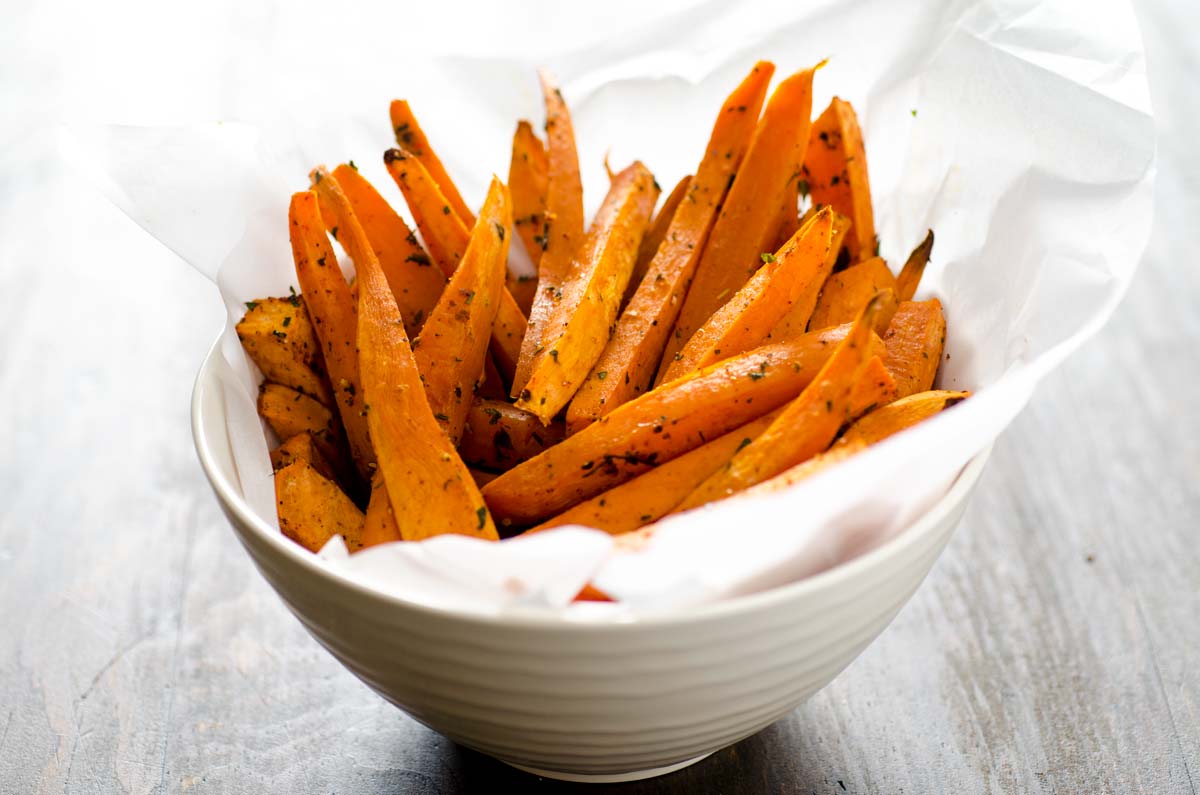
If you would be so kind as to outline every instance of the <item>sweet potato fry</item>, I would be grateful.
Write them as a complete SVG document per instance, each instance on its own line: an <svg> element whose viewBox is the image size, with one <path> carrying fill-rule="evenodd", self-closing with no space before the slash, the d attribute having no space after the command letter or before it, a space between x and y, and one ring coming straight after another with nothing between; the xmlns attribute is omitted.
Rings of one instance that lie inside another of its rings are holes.
<svg viewBox="0 0 1200 795"><path fill-rule="evenodd" d="M482 470L474 468L470 468L471 475L478 487L481 488L499 476L499 473Z"/></svg>
<svg viewBox="0 0 1200 795"><path fill-rule="evenodd" d="M452 209L445 197L417 159L398 149L390 149L384 155L385 165L404 195L430 254L448 277L452 277L470 241L470 230ZM525 332L526 318L505 286L501 294L493 326L491 349L498 365L507 377L512 378Z"/></svg>
<svg viewBox="0 0 1200 795"><path fill-rule="evenodd" d="M495 527L469 471L433 416L396 303L375 258L368 256L359 272L358 346L363 392L363 406L379 467L404 540L417 540L444 533L456 533L497 540Z"/></svg>
<svg viewBox="0 0 1200 795"><path fill-rule="evenodd" d="M772 341L788 339L806 332L822 288L835 268L840 252L844 251L843 244L850 227L850 220L834 211L830 245L826 262L821 270L827 275L813 288L804 290L792 304L788 311L771 332L768 339ZM802 219L801 226L816 214L817 210L813 207Z"/></svg>
<svg viewBox="0 0 1200 795"><path fill-rule="evenodd" d="M896 400L898 396L898 386L886 367L880 354L871 357L852 389L846 418L847 422L852 422L862 416Z"/></svg>
<svg viewBox="0 0 1200 795"><path fill-rule="evenodd" d="M734 455L729 466L715 472L681 502L677 510L686 510L726 497L769 479L825 450L833 441L848 417L852 390L873 355L870 344L875 320L884 303L881 296L875 296L863 309L850 331L840 343L813 380L764 432Z"/></svg>
<svg viewBox="0 0 1200 795"><path fill-rule="evenodd" d="M694 278L666 346L656 383L662 383L668 366L697 329L738 290L762 263L760 256L770 245L777 230L779 209L789 191L789 185L804 159L809 137L814 67L789 76L774 91L757 126L754 137L732 184L696 269Z"/></svg>
<svg viewBox="0 0 1200 795"><path fill-rule="evenodd" d="M885 364L896 381L900 398L931 390L941 359L944 347L946 325L940 301L934 298L920 302L909 301L901 303L883 337L886 348Z"/></svg>
<svg viewBox="0 0 1200 795"><path fill-rule="evenodd" d="M562 439L565 435L561 421L545 427L534 414L518 408L504 401L478 400L471 406L458 452L469 465L503 472L539 454Z"/></svg>
<svg viewBox="0 0 1200 795"><path fill-rule="evenodd" d="M236 332L243 347L267 380L287 386L315 398L327 406L333 406L333 397L325 376L320 344L301 296L295 294L289 298L267 298L248 302L246 314L236 327Z"/></svg>
<svg viewBox="0 0 1200 795"><path fill-rule="evenodd" d="M501 476L484 488L484 496L498 520L510 524L524 524L548 517L582 500L590 498L763 415L800 394L851 327L847 326L803 336L787 342L764 346L687 375L619 407L599 421ZM871 334L871 353L882 352L882 343Z"/></svg>
<svg viewBox="0 0 1200 795"><path fill-rule="evenodd" d="M866 445L874 444L923 421L969 397L971 393L964 391L948 391L938 390L913 394L878 408L866 414L851 425L844 433L838 443L839 445L859 443Z"/></svg>
<svg viewBox="0 0 1200 795"><path fill-rule="evenodd" d="M749 497L782 490L792 486L833 465L839 463L864 450L868 446L859 439L844 444L840 442L824 452L817 455L739 493L737 497Z"/></svg>
<svg viewBox="0 0 1200 795"><path fill-rule="evenodd" d="M304 431L287 439L277 448L270 453L273 471L277 471L297 461L302 461L309 464L320 474L329 480L336 481L338 477L330 464L321 453L311 431Z"/></svg>
<svg viewBox="0 0 1200 795"><path fill-rule="evenodd" d="M547 72L539 71L545 105L548 163L546 203L540 241L543 251L538 263L538 285L530 311L528 327L521 345L520 355L511 386L511 394L514 398L524 389L532 371L535 353L545 348L550 317L555 312L558 294L570 272L575 255L584 237L582 187L572 122L562 95Z"/></svg>
<svg viewBox="0 0 1200 795"><path fill-rule="evenodd" d="M631 531L655 521L671 512L679 502L722 466L728 462L736 452L768 427L778 413L779 409L770 413L577 505L525 532L532 533L570 524L584 525L615 535Z"/></svg>
<svg viewBox="0 0 1200 795"><path fill-rule="evenodd" d="M305 191L293 194L289 210L290 235L297 276L322 349L323 358L356 469L365 480L369 478L374 457L361 404L358 358L355 345L356 311L355 303L324 230L315 192ZM359 263L355 250L349 254Z"/></svg>
<svg viewBox="0 0 1200 795"><path fill-rule="evenodd" d="M636 291L667 234L679 205L687 193L692 177L688 175L680 179L661 205L648 227L640 245L636 261L621 306L622 310Z"/></svg>
<svg viewBox="0 0 1200 795"><path fill-rule="evenodd" d="M258 413L281 440L286 440L305 433L310 433L323 457L341 474L348 465L345 437L341 424L333 411L316 400L286 386L266 382L261 385L257 405Z"/></svg>
<svg viewBox="0 0 1200 795"><path fill-rule="evenodd" d="M807 295L816 295L832 266L828 254L832 237L833 213L826 208L818 213L775 254L763 254L764 265L722 306L697 330L665 370L664 381L670 381L685 373L758 346L764 342L795 301Z"/></svg>
<svg viewBox="0 0 1200 795"><path fill-rule="evenodd" d="M799 184L800 175L798 173L789 179L785 190L784 197L775 222L775 231L770 239L770 244L763 251L775 252L784 246L808 218L802 218L799 209L799 199L800 195Z"/></svg>
<svg viewBox="0 0 1200 795"><path fill-rule="evenodd" d="M846 242L851 264L878 254L864 145L856 114L850 103L836 97L812 125L808 151L804 161L803 175L814 203L831 205L836 211L850 218L853 224Z"/></svg>
<svg viewBox="0 0 1200 795"><path fill-rule="evenodd" d="M403 540L400 532L382 474L378 469L372 480L370 497L365 517L361 543L364 548L384 543Z"/></svg>
<svg viewBox="0 0 1200 795"><path fill-rule="evenodd" d="M887 327L898 305L896 281L885 261L878 257L872 257L846 269L830 275L822 288L809 322L809 327L814 330L841 324L852 320L871 297L881 292L890 291L892 297L887 306L882 307L877 319L877 332L882 333Z"/></svg>
<svg viewBox="0 0 1200 795"><path fill-rule="evenodd" d="M543 348L534 351L530 359L529 377L515 405L534 413L546 424L567 405L598 359L607 343L647 225L658 197L658 190L653 175L638 161L617 175L580 248L570 274L553 298L554 304L541 331Z"/></svg>
<svg viewBox="0 0 1200 795"><path fill-rule="evenodd" d="M361 548L364 518L362 513L337 485L324 477L305 461L296 461L275 473L275 484L278 518L283 534L313 552L318 552L333 535L342 535L350 551Z"/></svg>
<svg viewBox="0 0 1200 795"><path fill-rule="evenodd" d="M928 230L927 235L910 255L896 280L897 284L897 299L902 302L912 300L931 254L934 242L934 234L932 230Z"/></svg>
<svg viewBox="0 0 1200 795"><path fill-rule="evenodd" d="M619 319L611 340L568 408L567 420L570 431L574 433L650 388L665 344L731 180L748 147L774 66L761 61L728 97L715 122L705 154L645 274Z"/></svg>
<svg viewBox="0 0 1200 795"><path fill-rule="evenodd" d="M474 226L475 217L446 171L405 100L394 100L390 107L390 115L396 142L402 148L412 153L421 163L445 197L452 210L468 228Z"/></svg>
<svg viewBox="0 0 1200 795"><path fill-rule="evenodd" d="M319 197L327 229L347 228L347 213L352 212L360 224L383 271L404 318L407 333L415 335L437 302L446 284L446 277L433 263L408 226L366 179L353 167L343 164L335 168L331 174L322 168L314 169L310 176Z"/></svg>
<svg viewBox="0 0 1200 795"><path fill-rule="evenodd" d="M514 226L533 265L529 272L514 272L510 263L508 287L517 303L525 314L529 313L537 286L537 264L544 250L542 232L546 202L548 158L541 140L537 137L528 121L521 120L514 134L508 181L513 206Z"/></svg>
<svg viewBox="0 0 1200 795"><path fill-rule="evenodd" d="M498 179L493 178L488 194L459 265L420 334L412 343L413 353L431 409L452 443L457 445L478 382L482 377L494 320L504 286L504 276L509 244L507 231L511 225L511 210L507 189Z"/></svg>

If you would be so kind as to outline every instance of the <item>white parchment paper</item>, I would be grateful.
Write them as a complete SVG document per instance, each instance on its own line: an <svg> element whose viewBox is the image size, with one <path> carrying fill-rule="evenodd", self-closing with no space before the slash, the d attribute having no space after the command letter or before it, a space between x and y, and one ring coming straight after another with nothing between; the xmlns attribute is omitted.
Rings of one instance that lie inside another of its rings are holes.
<svg viewBox="0 0 1200 795"><path fill-rule="evenodd" d="M105 191L138 223L219 285L231 319L222 341L230 430L243 497L264 522L276 526L267 445L253 409L258 377L231 331L249 299L286 293L295 280L286 227L287 201L314 164L352 160L402 214L408 213L380 158L392 141L386 107L392 98L407 97L469 203L479 204L491 173L506 174L512 129L519 118L542 119L534 66L547 64L559 77L574 118L589 212L603 199L605 151L616 165L640 157L666 186L696 168L720 102L758 58L774 60L778 77L829 57L816 80L815 113L835 94L853 101L863 125L882 254L896 267L929 227L938 238L918 299L936 294L945 306L949 330L940 386L975 390L976 396L946 413L782 494L730 500L663 521L651 540L637 551L617 550L606 534L575 528L494 544L447 536L416 544L392 544L349 557L335 545L320 557L375 587L418 601L474 611L559 610L567 617L607 618L700 603L786 583L843 561L889 538L934 502L970 458L987 447L1028 401L1039 379L1104 323L1125 290L1150 234L1155 139L1136 17L1124 3L965 2L905 4L881 1L860 3L688 2L657 8L625 28L550 4L494 21L485 41L442 34L453 18L416 20L399 48L377 35L326 43L310 84L238 99L226 117L184 127L112 127L89 133ZM622 607L564 606L589 579L624 603Z"/></svg>

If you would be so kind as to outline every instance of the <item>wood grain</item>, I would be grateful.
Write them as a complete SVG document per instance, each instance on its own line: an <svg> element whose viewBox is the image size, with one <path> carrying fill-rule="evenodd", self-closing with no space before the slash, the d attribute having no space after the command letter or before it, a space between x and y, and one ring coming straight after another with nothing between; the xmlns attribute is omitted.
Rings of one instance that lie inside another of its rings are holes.
<svg viewBox="0 0 1200 795"><path fill-rule="evenodd" d="M445 792L566 789L455 746L382 702L316 646L259 577L218 511L192 450L187 410L192 377L223 317L215 290L97 197L73 185L31 135L23 163L0 160L0 340L0 771L0 791L19 793L104 792ZM925 584L888 630L842 676L785 720L691 768L657 780L590 790L622 793L1125 792L1194 793L1200 773L1200 386L1196 352L1200 339L1200 274L1192 254L1200 161L1188 148L1200 132L1200 108L1160 101L1170 122L1162 132L1158 227L1143 269L1111 324L1042 386L1029 408L1002 438L960 529ZM1153 77L1174 69L1199 72L1196 55L1167 43L1187 26L1162 10L1143 14ZM78 225L65 236L28 207L53 207Z"/></svg>

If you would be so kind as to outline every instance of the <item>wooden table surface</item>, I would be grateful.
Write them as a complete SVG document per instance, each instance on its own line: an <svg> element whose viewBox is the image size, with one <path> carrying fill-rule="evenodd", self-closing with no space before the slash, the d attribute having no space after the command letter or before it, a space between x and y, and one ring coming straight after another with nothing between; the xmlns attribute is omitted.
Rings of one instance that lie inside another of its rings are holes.
<svg viewBox="0 0 1200 795"><path fill-rule="evenodd" d="M22 142L22 158L0 156L0 594L0 792L278 792L359 793L492 791L506 784L533 791L561 788L454 745L384 703L318 647L257 574L218 510L191 447L188 410L192 377L222 319L215 289L57 166L53 135L30 123L4 140ZM1106 329L1042 385L1032 404L1000 440L962 525L925 584L888 630L836 681L783 721L683 772L632 785L595 788L629 793L1112 792L1194 793L1200 773L1200 278L1194 242L1200 210L1200 109L1163 86L1194 85L1200 70L1194 50L1167 46L1182 21L1161 10L1143 17L1162 132L1158 215L1153 243L1128 297Z"/></svg>

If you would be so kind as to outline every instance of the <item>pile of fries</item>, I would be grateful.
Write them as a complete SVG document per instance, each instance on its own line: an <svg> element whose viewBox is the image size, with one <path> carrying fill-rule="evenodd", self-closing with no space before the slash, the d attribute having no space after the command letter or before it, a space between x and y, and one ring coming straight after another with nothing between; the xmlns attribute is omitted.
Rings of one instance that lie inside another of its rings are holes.
<svg viewBox="0 0 1200 795"><path fill-rule="evenodd" d="M300 293L250 302L236 333L264 377L257 408L281 443L272 453L280 528L288 537L314 552L339 534L350 550L453 532L488 539L579 523L620 535L675 513L729 497L786 487L952 405L969 393L931 390L943 355L945 321L939 300L912 300L934 243L931 231L896 275L878 255L865 153L855 110L837 97L812 121L813 68L794 73L766 96L775 66L760 61L719 108L709 142L693 174L682 178L659 207L660 185L641 161L612 174L603 205L587 225L571 116L561 93L544 73L545 141L523 120L516 126L507 186L495 177L477 214L464 201L405 101L391 103L395 145L382 156L415 221L415 232L351 163L310 172L310 189L292 195L288 223ZM330 238L351 259L356 276L347 281ZM537 270L524 273L512 245L523 246Z"/></svg>

